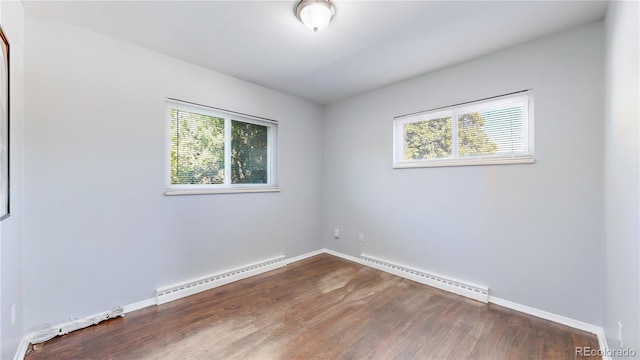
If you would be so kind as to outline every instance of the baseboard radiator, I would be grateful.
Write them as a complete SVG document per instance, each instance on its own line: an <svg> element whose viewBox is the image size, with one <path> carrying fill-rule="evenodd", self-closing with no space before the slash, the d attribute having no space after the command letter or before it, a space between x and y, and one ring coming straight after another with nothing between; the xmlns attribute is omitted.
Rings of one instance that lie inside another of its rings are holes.
<svg viewBox="0 0 640 360"><path fill-rule="evenodd" d="M158 305L162 304L204 291L236 281L282 267L287 264L285 255L253 264L231 270L170 286L159 288L156 291L156 299Z"/></svg>
<svg viewBox="0 0 640 360"><path fill-rule="evenodd" d="M379 270L437 288L463 296L486 303L489 301L489 289L486 287L470 284L457 280L449 279L438 275L430 274L426 272L390 263L364 254L359 257L363 264Z"/></svg>

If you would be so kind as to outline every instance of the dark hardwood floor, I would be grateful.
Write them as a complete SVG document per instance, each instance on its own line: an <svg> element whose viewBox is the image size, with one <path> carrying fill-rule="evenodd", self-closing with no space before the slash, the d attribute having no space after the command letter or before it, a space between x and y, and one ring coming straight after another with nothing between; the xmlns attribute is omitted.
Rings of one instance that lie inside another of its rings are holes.
<svg viewBox="0 0 640 360"><path fill-rule="evenodd" d="M53 339L30 350L26 359L351 359L575 359L575 347L586 346L597 349L599 343L594 335L491 304L484 304L328 255L324 254L303 260L280 269L220 287L163 305L146 308L106 322Z"/></svg>

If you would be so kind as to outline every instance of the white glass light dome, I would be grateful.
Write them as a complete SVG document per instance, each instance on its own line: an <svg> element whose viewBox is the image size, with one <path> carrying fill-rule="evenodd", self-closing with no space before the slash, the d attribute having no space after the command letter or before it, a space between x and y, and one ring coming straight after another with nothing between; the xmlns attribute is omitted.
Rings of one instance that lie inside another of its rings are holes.
<svg viewBox="0 0 640 360"><path fill-rule="evenodd" d="M332 19L335 13L335 9L330 0L301 0L296 7L296 15L303 24L315 32L324 29Z"/></svg>

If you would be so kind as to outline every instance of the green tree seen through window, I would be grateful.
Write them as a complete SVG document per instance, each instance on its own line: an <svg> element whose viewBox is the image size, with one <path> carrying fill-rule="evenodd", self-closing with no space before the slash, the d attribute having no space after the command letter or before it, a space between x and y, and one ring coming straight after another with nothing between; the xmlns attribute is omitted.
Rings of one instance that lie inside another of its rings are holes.
<svg viewBox="0 0 640 360"><path fill-rule="evenodd" d="M265 126L237 121L232 121L231 138L231 180L233 184L267 184L268 132L268 128Z"/></svg>
<svg viewBox="0 0 640 360"><path fill-rule="evenodd" d="M412 160L446 158L452 156L452 133L452 117L444 117L404 124L404 159ZM485 131L485 119L477 112L459 115L457 119L458 131L457 138L458 157L496 154L497 146L489 137Z"/></svg>

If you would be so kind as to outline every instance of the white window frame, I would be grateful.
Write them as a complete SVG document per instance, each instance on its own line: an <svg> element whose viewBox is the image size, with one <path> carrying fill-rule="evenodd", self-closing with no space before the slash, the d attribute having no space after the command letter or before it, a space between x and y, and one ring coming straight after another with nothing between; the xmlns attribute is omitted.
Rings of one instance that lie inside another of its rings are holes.
<svg viewBox="0 0 640 360"><path fill-rule="evenodd" d="M432 167L460 166L534 163L534 95L532 90L519 92L437 109L411 114L395 117L393 124L393 168L409 168ZM516 103L524 103L525 112L524 139L524 151L516 154L502 154L477 156L457 157L458 114L463 114L480 111L496 107L500 107ZM452 118L452 156L444 158L409 160L403 159L404 149L404 126L407 124L440 118L449 116Z"/></svg>
<svg viewBox="0 0 640 360"><path fill-rule="evenodd" d="M185 195L239 193L274 192L280 191L277 181L277 136L278 122L273 120L193 103L175 99L167 98L166 103L166 113L165 117L166 139L165 162L166 166L165 179L165 195ZM223 184L171 184L171 137L170 132L171 110L178 109L224 119L225 139L225 180ZM231 121L236 121L254 124L267 127L267 184L231 184Z"/></svg>

